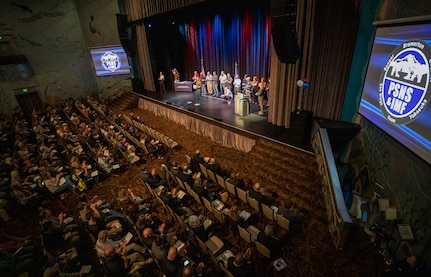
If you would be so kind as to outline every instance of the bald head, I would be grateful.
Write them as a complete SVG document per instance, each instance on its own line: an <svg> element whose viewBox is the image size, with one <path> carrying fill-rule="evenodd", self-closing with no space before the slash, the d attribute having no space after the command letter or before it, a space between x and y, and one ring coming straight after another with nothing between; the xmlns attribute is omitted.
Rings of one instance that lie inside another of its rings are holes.
<svg viewBox="0 0 431 277"><path fill-rule="evenodd" d="M260 183L256 182L255 184L254 182L253 188L255 191L259 191L261 187Z"/></svg>
<svg viewBox="0 0 431 277"><path fill-rule="evenodd" d="M187 266L183 268L183 276L191 276L191 268L188 266Z"/></svg>
<svg viewBox="0 0 431 277"><path fill-rule="evenodd" d="M143 230L143 234L144 238L148 238L150 237L152 233L152 229L150 228L146 228Z"/></svg>

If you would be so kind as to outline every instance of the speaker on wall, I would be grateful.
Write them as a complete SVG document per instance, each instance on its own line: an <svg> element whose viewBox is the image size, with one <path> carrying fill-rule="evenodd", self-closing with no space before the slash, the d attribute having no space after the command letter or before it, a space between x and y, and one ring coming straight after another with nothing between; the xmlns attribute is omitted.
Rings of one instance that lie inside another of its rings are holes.
<svg viewBox="0 0 431 277"><path fill-rule="evenodd" d="M129 36L128 28L129 26L128 22L127 15L120 14L116 14L117 18L117 26L120 42L128 56L134 56L135 52L130 39Z"/></svg>
<svg viewBox="0 0 431 277"><path fill-rule="evenodd" d="M295 64L299 56L299 50L298 39L296 29L296 22L297 0L271 0L271 6L270 10L271 14L271 28L273 41L273 45L279 59L283 63Z"/></svg>

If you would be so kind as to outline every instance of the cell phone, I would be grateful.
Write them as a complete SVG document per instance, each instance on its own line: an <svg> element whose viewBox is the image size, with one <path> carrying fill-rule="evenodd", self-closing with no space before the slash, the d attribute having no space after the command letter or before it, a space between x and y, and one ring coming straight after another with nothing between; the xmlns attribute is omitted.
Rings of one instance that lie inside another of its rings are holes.
<svg viewBox="0 0 431 277"><path fill-rule="evenodd" d="M189 265L190 261L188 259L184 261L183 265L185 266Z"/></svg>

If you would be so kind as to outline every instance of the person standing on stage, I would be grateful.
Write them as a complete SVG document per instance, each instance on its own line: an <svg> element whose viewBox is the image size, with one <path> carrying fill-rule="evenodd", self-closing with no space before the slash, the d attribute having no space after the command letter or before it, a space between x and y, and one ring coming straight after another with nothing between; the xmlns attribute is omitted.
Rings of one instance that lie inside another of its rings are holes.
<svg viewBox="0 0 431 277"><path fill-rule="evenodd" d="M232 93L233 79L234 78L232 78L230 73L227 73L226 76L226 88L228 88Z"/></svg>
<svg viewBox="0 0 431 277"><path fill-rule="evenodd" d="M250 104L252 100L252 88L251 83L252 85L251 78L248 76L246 76L246 81L243 87L244 94L247 94L245 95L249 98Z"/></svg>
<svg viewBox="0 0 431 277"><path fill-rule="evenodd" d="M242 88L243 92L245 89L244 89L247 83L247 78L248 76L249 75L245 74L242 80Z"/></svg>
<svg viewBox="0 0 431 277"><path fill-rule="evenodd" d="M199 75L197 71L198 70L195 70L192 76L192 89L195 90L196 90L196 81L199 77Z"/></svg>
<svg viewBox="0 0 431 277"><path fill-rule="evenodd" d="M220 92L218 84L219 78L219 77L215 70L213 73L213 96L214 94L217 98L219 96Z"/></svg>
<svg viewBox="0 0 431 277"><path fill-rule="evenodd" d="M205 71L201 71L200 75L201 85L202 92L205 96L207 94L206 83L206 76Z"/></svg>
<svg viewBox="0 0 431 277"><path fill-rule="evenodd" d="M176 68L175 67L172 71L172 73L174 77L174 82L179 82L180 80L180 74Z"/></svg>
<svg viewBox="0 0 431 277"><path fill-rule="evenodd" d="M234 92L235 95L241 91L241 80L238 74L236 74L233 82Z"/></svg>
<svg viewBox="0 0 431 277"><path fill-rule="evenodd" d="M259 88L259 81L257 76L253 76L253 78L251 86L251 99L250 99L252 104L257 104L257 98L256 93L258 92Z"/></svg>
<svg viewBox="0 0 431 277"><path fill-rule="evenodd" d="M256 94L256 95L258 98L258 102L260 109L260 110L258 113L258 115L264 115L264 108L263 104L265 92L266 87L266 83L265 78L262 77L259 83L258 84L258 90Z"/></svg>
<svg viewBox="0 0 431 277"><path fill-rule="evenodd" d="M165 85L165 76L164 76L162 71L160 71L159 74L158 78L160 90L161 93L165 93L166 92Z"/></svg>
<svg viewBox="0 0 431 277"><path fill-rule="evenodd" d="M201 79L199 78L196 79L196 85L195 83L196 89L196 103L193 105L197 106L200 106L202 90L202 86Z"/></svg>
<svg viewBox="0 0 431 277"><path fill-rule="evenodd" d="M266 107L269 107L270 95L270 85L271 81L270 77L269 77L266 84L266 90L265 88L266 93L267 101Z"/></svg>
<svg viewBox="0 0 431 277"><path fill-rule="evenodd" d="M207 91L209 95L213 95L213 77L210 71L208 71L206 77L206 79Z"/></svg>
<svg viewBox="0 0 431 277"><path fill-rule="evenodd" d="M222 70L219 77L220 85L220 90L222 93L223 94L225 90L227 77L223 70Z"/></svg>

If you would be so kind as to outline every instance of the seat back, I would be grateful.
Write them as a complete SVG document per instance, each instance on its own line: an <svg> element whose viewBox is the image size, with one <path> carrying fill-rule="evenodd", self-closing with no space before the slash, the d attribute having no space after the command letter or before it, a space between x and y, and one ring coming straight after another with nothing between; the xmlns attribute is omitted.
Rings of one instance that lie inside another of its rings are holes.
<svg viewBox="0 0 431 277"><path fill-rule="evenodd" d="M286 218L279 214L276 215L278 225L285 229L289 231L290 227L290 223L289 219Z"/></svg>
<svg viewBox="0 0 431 277"><path fill-rule="evenodd" d="M200 170L203 175L207 178L208 178L207 168L201 163L199 163Z"/></svg>
<svg viewBox="0 0 431 277"><path fill-rule="evenodd" d="M257 211L260 212L261 208L260 210L260 202L253 198L249 197L248 196L248 201L251 207Z"/></svg>
<svg viewBox="0 0 431 277"><path fill-rule="evenodd" d="M251 243L251 234L245 229L238 225L237 227L238 227L239 234L241 238L245 240L246 242Z"/></svg>
<svg viewBox="0 0 431 277"><path fill-rule="evenodd" d="M246 198L248 198L247 193L246 191L237 187L236 190L239 200L240 198L244 203L248 203L248 199Z"/></svg>
<svg viewBox="0 0 431 277"><path fill-rule="evenodd" d="M223 265L221 265L222 272L223 271L226 275L228 277L236 277Z"/></svg>
<svg viewBox="0 0 431 277"><path fill-rule="evenodd" d="M216 175L217 183L223 188L225 189L226 188L225 183L225 182L224 178L217 174Z"/></svg>
<svg viewBox="0 0 431 277"><path fill-rule="evenodd" d="M257 251L267 258L270 259L271 257L270 249L265 246L261 243L257 241L255 241L255 246L256 244Z"/></svg>
<svg viewBox="0 0 431 277"><path fill-rule="evenodd" d="M190 156L187 154L185 154L186 160L188 164L189 166L191 162L191 156Z"/></svg>
<svg viewBox="0 0 431 277"><path fill-rule="evenodd" d="M186 183L183 183L185 188L185 191L193 197L193 192L194 192L190 186Z"/></svg>
<svg viewBox="0 0 431 277"><path fill-rule="evenodd" d="M274 211L271 207L267 206L269 205L261 204L262 211L263 213L269 220L273 221L274 219Z"/></svg>
<svg viewBox="0 0 431 277"><path fill-rule="evenodd" d="M177 176L175 176L175 179L177 184L184 189L185 189L185 185L183 181Z"/></svg>
<svg viewBox="0 0 431 277"><path fill-rule="evenodd" d="M226 181L225 183L226 187L226 189L230 195L232 195L236 197L237 196L236 191L236 190L235 186L231 183Z"/></svg>
<svg viewBox="0 0 431 277"><path fill-rule="evenodd" d="M204 254L208 255L209 254L208 249L205 243L200 239L198 238L200 237L195 236L196 240L197 240L198 244L200 247Z"/></svg>
<svg viewBox="0 0 431 277"><path fill-rule="evenodd" d="M202 197L202 202L203 200L204 205L209 212L213 212L213 209L211 204L209 200L204 197Z"/></svg>
<svg viewBox="0 0 431 277"><path fill-rule="evenodd" d="M216 175L212 170L208 169L207 170L208 178L211 180L215 183L217 183Z"/></svg>
<svg viewBox="0 0 431 277"><path fill-rule="evenodd" d="M191 189L190 190L190 194L192 195L196 202L200 204L201 206L202 204L201 197L194 191Z"/></svg>
<svg viewBox="0 0 431 277"><path fill-rule="evenodd" d="M215 219L221 223L225 223L224 222L223 214L214 207L212 207L212 211L214 215Z"/></svg>
<svg viewBox="0 0 431 277"><path fill-rule="evenodd" d="M221 266L220 261L218 261L216 256L215 255L215 254L210 251L208 251L210 258L211 262L216 266L217 270L221 270Z"/></svg>

